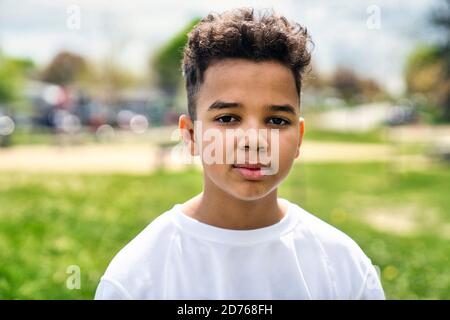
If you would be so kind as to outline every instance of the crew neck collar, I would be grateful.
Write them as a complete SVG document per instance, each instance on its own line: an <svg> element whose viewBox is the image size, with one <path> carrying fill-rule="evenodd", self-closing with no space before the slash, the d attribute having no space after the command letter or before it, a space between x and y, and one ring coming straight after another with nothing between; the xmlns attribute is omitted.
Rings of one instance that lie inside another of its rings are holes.
<svg viewBox="0 0 450 320"><path fill-rule="evenodd" d="M219 242L245 245L260 242L267 241L278 238L290 230L295 224L293 208L293 204L289 201L283 198L279 198L277 199L287 205L287 210L284 216L276 223L265 227L253 229L245 230L228 229L214 226L200 221L185 214L182 209L182 204L175 204L171 211L175 223L181 230L186 232L195 237L201 238L212 241Z"/></svg>

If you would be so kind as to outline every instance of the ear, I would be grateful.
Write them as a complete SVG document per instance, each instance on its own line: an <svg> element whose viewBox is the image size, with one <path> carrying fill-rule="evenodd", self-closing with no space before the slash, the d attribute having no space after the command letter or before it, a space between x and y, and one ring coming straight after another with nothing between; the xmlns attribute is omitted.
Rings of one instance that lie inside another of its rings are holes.
<svg viewBox="0 0 450 320"><path fill-rule="evenodd" d="M185 143L189 149L191 156L195 156L198 154L195 141L194 129L194 125L192 119L187 115L184 114L179 117L179 127L180 135L182 139Z"/></svg>
<svg viewBox="0 0 450 320"><path fill-rule="evenodd" d="M305 126L305 122L303 117L300 117L299 120L299 142L298 144L295 158L297 158L298 157L300 153L300 149L303 139Z"/></svg>

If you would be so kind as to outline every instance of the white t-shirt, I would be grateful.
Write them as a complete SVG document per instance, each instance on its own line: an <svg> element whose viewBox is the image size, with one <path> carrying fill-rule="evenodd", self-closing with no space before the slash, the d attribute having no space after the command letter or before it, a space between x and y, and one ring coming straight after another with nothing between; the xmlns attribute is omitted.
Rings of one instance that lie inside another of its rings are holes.
<svg viewBox="0 0 450 320"><path fill-rule="evenodd" d="M277 223L266 227L249 230L233 230L220 228L203 223L182 213L182 204L177 204L154 220L116 255L102 277L96 292L95 299L384 299L384 293L376 271L370 260L353 240L340 231L307 212L297 205L283 198L278 198L289 206L284 217Z"/></svg>

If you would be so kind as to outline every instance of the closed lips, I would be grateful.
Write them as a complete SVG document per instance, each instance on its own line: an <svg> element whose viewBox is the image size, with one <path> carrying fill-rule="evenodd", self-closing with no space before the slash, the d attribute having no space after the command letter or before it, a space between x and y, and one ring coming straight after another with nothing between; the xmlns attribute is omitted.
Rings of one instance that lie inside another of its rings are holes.
<svg viewBox="0 0 450 320"><path fill-rule="evenodd" d="M238 168L243 168L247 169L256 170L267 166L260 164L234 164L233 167Z"/></svg>

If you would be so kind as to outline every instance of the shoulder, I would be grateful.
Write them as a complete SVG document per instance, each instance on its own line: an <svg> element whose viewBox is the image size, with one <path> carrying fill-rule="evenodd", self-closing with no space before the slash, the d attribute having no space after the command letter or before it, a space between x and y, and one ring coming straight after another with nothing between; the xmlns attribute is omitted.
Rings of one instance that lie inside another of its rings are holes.
<svg viewBox="0 0 450 320"><path fill-rule="evenodd" d="M138 267L143 263L147 264L152 262L155 257L159 257L165 252L164 248L171 244L171 238L176 231L176 227L171 220L171 216L172 212L170 210L165 212L156 218L148 225L134 238L120 250L112 260L105 273L106 276L122 274L125 270L129 270Z"/></svg>
<svg viewBox="0 0 450 320"><path fill-rule="evenodd" d="M366 289L372 289L373 297L384 298L378 276L370 258L366 255L358 244L349 236L335 227L322 220L308 212L299 206L294 204L296 214L299 220L299 226L303 226L303 231L319 250L327 266L336 291L339 297L348 298L362 298L368 295ZM369 280L372 283L368 284Z"/></svg>
<svg viewBox="0 0 450 320"><path fill-rule="evenodd" d="M155 219L117 253L111 261L102 277L99 285L97 289L96 298L112 296L120 296L125 299L134 297L144 291L150 286L157 286L159 281L158 277L165 264L165 258L177 229L176 225L172 221L172 209L163 213ZM140 287L145 284L146 288Z"/></svg>
<svg viewBox="0 0 450 320"><path fill-rule="evenodd" d="M304 223L310 233L310 236L316 240L323 250L332 258L340 260L345 257L352 257L358 260L367 260L369 259L364 253L358 244L349 236L335 227L324 221L298 206L297 213L300 219L300 223Z"/></svg>

